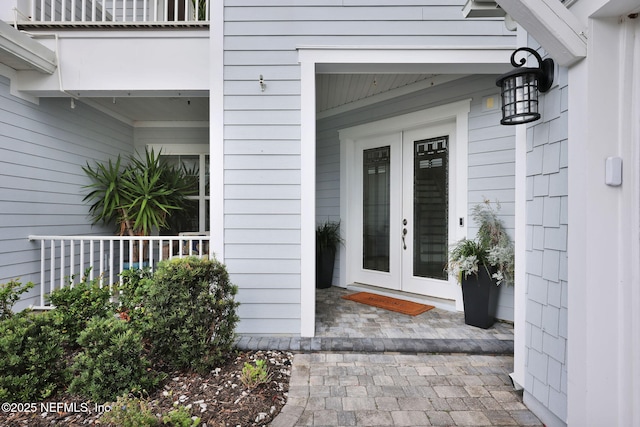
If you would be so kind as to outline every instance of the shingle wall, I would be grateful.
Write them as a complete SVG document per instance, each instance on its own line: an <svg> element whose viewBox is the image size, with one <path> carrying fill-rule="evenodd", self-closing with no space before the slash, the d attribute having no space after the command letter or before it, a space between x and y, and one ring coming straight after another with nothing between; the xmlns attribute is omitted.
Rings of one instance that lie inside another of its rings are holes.
<svg viewBox="0 0 640 427"><path fill-rule="evenodd" d="M567 70L561 68L556 74L553 88L540 98L542 119L527 128L526 274L526 368L525 391L529 399L535 399L552 414L549 419L557 424L566 423L567 391L567 206L568 197L567 180L568 165L567 146L568 125L567 114Z"/></svg>

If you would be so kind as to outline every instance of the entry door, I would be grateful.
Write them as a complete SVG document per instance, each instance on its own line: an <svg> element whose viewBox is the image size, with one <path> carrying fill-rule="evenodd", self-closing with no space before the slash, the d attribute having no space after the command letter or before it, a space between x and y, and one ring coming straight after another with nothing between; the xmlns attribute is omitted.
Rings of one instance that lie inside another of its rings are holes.
<svg viewBox="0 0 640 427"><path fill-rule="evenodd" d="M359 248L361 264L354 278L357 282L441 298L455 299L455 290L445 270L448 247L452 240L453 191L451 187L450 173L456 168L452 161L451 146L455 138L453 126L439 125L404 131L385 136L373 137L358 141L356 145L356 169L360 179L355 182L360 190L357 199L360 237Z"/></svg>
<svg viewBox="0 0 640 427"><path fill-rule="evenodd" d="M402 173L402 133L388 135L356 141L356 176L355 185L357 189L356 195L358 240L357 255L359 266L355 270L354 281L397 290L401 290L401 254L399 250L402 234L399 225L402 220Z"/></svg>
<svg viewBox="0 0 640 427"><path fill-rule="evenodd" d="M455 137L454 126L440 125L403 132L402 143L403 160L402 165L402 192L403 196L402 209L402 233L404 237L402 244L402 290L447 299L456 299L456 287L445 270L448 259L448 247L455 239L455 186L451 185L455 182L455 164L453 152Z"/></svg>

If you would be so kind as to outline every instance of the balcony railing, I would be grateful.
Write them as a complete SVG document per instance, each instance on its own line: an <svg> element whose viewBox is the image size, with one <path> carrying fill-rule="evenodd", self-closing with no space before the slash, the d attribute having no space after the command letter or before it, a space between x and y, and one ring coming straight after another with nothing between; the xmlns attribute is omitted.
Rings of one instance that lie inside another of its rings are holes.
<svg viewBox="0 0 640 427"><path fill-rule="evenodd" d="M171 25L187 25L208 24L210 13L209 8L210 0L28 0L28 10L16 10L16 24L21 25L37 25L50 26L57 25L84 26Z"/></svg>
<svg viewBox="0 0 640 427"><path fill-rule="evenodd" d="M90 280L99 279L102 286L112 286L121 281L120 273L126 269L149 268L154 269L160 261L177 257L193 256L206 257L213 257L209 250L209 236L203 235L162 236L143 236L139 237L121 236L29 236L29 240L40 242L40 304L37 309L52 308L46 298L52 291L78 283L85 275Z"/></svg>

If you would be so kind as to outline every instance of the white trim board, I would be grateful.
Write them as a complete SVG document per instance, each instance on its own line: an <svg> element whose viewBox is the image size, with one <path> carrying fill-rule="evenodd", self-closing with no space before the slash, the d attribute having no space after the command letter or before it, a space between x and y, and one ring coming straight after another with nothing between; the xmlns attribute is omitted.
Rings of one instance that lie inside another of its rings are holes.
<svg viewBox="0 0 640 427"><path fill-rule="evenodd" d="M570 66L587 56L587 30L569 10L560 2L556 0L496 0L498 4L532 36L540 43L555 61L562 66Z"/></svg>

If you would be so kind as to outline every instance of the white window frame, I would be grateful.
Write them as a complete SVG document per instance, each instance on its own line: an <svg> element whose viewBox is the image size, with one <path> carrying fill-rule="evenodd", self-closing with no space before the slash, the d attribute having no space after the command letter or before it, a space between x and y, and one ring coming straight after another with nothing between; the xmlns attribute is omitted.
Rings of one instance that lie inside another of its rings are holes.
<svg viewBox="0 0 640 427"><path fill-rule="evenodd" d="M186 196L190 200L197 200L199 208L198 220L199 230L183 230L185 231L202 233L209 232L206 229L206 206L210 203L211 195L206 195L206 185L207 181L206 174L206 156L210 155L209 150L209 146L205 144L148 144L147 148L159 153L163 156L199 156L199 186L198 195L194 196ZM211 165L211 158L209 162Z"/></svg>

